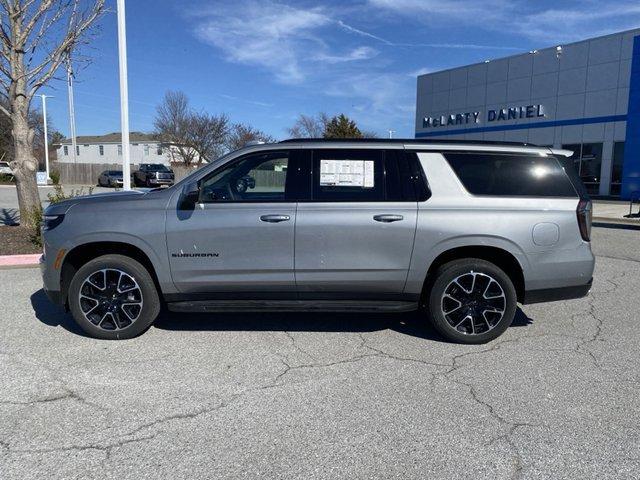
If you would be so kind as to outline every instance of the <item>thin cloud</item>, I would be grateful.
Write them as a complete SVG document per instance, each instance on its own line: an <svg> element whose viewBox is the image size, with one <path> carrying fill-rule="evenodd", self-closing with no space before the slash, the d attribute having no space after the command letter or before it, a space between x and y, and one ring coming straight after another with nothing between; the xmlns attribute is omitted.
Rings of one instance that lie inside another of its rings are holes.
<svg viewBox="0 0 640 480"><path fill-rule="evenodd" d="M234 101L264 107L272 107L275 105L272 103L270 103L259 101L245 99L230 95L226 94L219 94L220 97L223 98Z"/></svg>
<svg viewBox="0 0 640 480"><path fill-rule="evenodd" d="M320 62L324 62L332 64L364 60L370 59L378 55L378 51L369 47L358 47L342 55L319 54L314 58Z"/></svg>
<svg viewBox="0 0 640 480"><path fill-rule="evenodd" d="M340 20L339 19L338 25L346 31L358 35L375 40L388 46L414 48L439 48L462 49L502 50L516 50L520 51L524 49L521 47L498 45L468 44L450 43L418 43L394 42L361 29L359 29Z"/></svg>
<svg viewBox="0 0 640 480"><path fill-rule="evenodd" d="M624 2L600 0L582 0L578 2L572 2L570 7L558 8L546 8L537 2L506 0L489 0L482 2L471 0L454 0L445 2L438 0L369 0L368 4L371 8L388 12L427 24L435 22L450 21L474 26L478 29L488 31L504 31L504 26L508 25L512 32L530 40L555 42L579 40L587 36L597 36L637 26L640 21L640 3L628 1ZM452 48L474 48L473 45L459 44L451 44Z"/></svg>
<svg viewBox="0 0 640 480"><path fill-rule="evenodd" d="M285 5L268 2L247 2L241 6L237 4L217 6L215 10L202 14L203 17L195 32L199 38L219 49L229 61L250 65L257 65L268 69L280 82L293 84L302 82L305 77L305 70L303 66L303 52L324 48L324 43L314 32L331 21L320 9L299 9Z"/></svg>

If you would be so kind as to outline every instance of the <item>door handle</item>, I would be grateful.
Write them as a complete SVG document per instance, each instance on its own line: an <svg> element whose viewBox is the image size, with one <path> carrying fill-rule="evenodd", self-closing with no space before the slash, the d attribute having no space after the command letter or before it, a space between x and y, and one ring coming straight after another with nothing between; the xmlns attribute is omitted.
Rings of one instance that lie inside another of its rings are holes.
<svg viewBox="0 0 640 480"><path fill-rule="evenodd" d="M273 223L277 223L290 220L290 216L288 215L270 214L272 215L264 215L260 216L260 220L264 222Z"/></svg>
<svg viewBox="0 0 640 480"><path fill-rule="evenodd" d="M386 223L390 223L403 220L404 217L402 215L392 214L383 214L379 215L376 215L372 218L376 221Z"/></svg>

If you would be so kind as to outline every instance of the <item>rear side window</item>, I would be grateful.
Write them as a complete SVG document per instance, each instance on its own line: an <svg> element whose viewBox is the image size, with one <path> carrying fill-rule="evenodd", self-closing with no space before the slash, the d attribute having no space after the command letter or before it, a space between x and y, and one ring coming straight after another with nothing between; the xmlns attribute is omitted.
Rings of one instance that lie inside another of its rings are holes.
<svg viewBox="0 0 640 480"><path fill-rule="evenodd" d="M445 157L467 190L472 194L494 196L525 196L548 197L576 197L577 193L562 165L553 157L545 157L537 155L517 154L445 153Z"/></svg>

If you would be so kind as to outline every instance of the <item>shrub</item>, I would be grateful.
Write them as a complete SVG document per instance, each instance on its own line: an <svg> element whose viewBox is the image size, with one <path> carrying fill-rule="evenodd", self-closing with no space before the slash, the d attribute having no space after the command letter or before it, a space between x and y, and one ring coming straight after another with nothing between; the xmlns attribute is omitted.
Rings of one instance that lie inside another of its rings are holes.
<svg viewBox="0 0 640 480"><path fill-rule="evenodd" d="M41 207L37 207L27 214L26 219L21 223L31 230L30 238L33 244L39 247L43 246L42 245L41 227L42 223L43 211ZM69 194L65 193L62 186L58 184L54 184L54 191L49 193L47 196L50 204L54 204L72 198L85 195L84 188L72 189ZM93 187L89 187L88 191L88 195L91 195L93 191Z"/></svg>
<svg viewBox="0 0 640 480"><path fill-rule="evenodd" d="M51 171L50 172L50 178L54 186L55 185L59 185L60 181L60 172L57 170L53 170Z"/></svg>

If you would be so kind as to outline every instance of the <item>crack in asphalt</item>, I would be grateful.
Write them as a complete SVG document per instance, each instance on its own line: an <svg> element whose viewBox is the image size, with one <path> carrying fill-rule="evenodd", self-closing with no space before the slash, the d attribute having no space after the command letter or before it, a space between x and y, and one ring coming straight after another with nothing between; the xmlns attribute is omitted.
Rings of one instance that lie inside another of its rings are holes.
<svg viewBox="0 0 640 480"><path fill-rule="evenodd" d="M605 319L600 317L597 312L595 302L599 297L609 295L621 287L617 280L624 278L628 272L624 271L611 279L603 279L614 287L600 292L591 292L587 298L588 306L587 310L576 314L572 315L571 319L572 323L578 315L586 315L592 318L595 322L593 334L587 337L580 337L576 345L575 351L580 354L586 354L591 360L594 366L600 369L602 368L598 359L592 351L588 350L587 346L600 340L604 325Z"/></svg>
<svg viewBox="0 0 640 480"><path fill-rule="evenodd" d="M153 439L159 434L157 433L152 435L130 439L126 439L114 442L108 442L105 444L96 444L92 443L79 445L71 445L49 448L19 449L11 448L7 442L0 442L9 453L26 453L30 454L37 453L55 453L71 451L84 451L93 450L100 451L105 453L105 459L110 458L112 450L129 444L148 441Z"/></svg>
<svg viewBox="0 0 640 480"><path fill-rule="evenodd" d="M0 400L0 404L5 405L14 405L29 406L38 404L54 402L69 399L75 400L83 403L87 404L86 400L75 392L68 389L65 393L60 394L37 399L22 401L18 401Z"/></svg>
<svg viewBox="0 0 640 480"><path fill-rule="evenodd" d="M634 258L626 257L622 257L607 255L595 255L595 257L611 259L616 260L627 261L629 262L640 263L640 260Z"/></svg>
<svg viewBox="0 0 640 480"><path fill-rule="evenodd" d="M315 360L315 357L299 345L297 341L291 332L284 330L283 332L286 337L288 338L295 349L307 357L312 360Z"/></svg>

